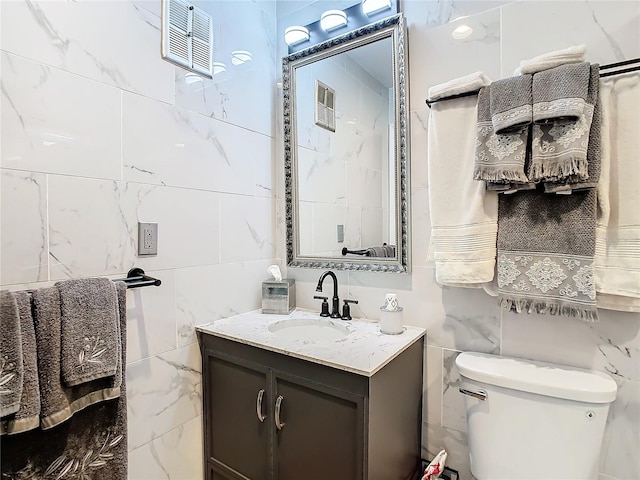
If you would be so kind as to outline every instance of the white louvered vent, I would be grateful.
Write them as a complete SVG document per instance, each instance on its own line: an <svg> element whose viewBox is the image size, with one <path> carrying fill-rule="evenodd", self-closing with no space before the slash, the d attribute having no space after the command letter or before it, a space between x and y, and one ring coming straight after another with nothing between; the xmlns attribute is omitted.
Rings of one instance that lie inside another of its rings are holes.
<svg viewBox="0 0 640 480"><path fill-rule="evenodd" d="M196 71L200 73L211 75L212 69L212 24L211 17L197 9L193 9L193 25L192 48L192 68Z"/></svg>
<svg viewBox="0 0 640 480"><path fill-rule="evenodd" d="M211 17L205 12L182 0L162 0L162 58L212 79L213 67L212 55L213 49L213 30Z"/></svg>

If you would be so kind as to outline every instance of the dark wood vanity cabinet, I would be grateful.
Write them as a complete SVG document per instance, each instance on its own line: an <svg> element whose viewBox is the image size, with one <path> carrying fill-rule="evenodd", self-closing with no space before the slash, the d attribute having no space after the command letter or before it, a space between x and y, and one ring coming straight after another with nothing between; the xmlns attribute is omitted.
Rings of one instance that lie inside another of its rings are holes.
<svg viewBox="0 0 640 480"><path fill-rule="evenodd" d="M370 378L356 374L206 334L200 334L203 361L204 435L205 470L208 480L402 480L414 478L419 469L421 410L423 339L417 341Z"/></svg>

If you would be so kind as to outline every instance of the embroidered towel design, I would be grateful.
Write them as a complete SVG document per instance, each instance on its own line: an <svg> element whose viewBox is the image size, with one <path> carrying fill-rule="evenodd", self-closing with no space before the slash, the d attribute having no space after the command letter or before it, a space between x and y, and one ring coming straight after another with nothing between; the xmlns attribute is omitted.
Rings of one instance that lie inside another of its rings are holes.
<svg viewBox="0 0 640 480"><path fill-rule="evenodd" d="M527 184L528 180L524 170L527 151L528 131L528 126L520 126L506 134L496 134L493 125L491 117L491 85L481 89L478 95L474 175L474 180L484 180L490 182L507 184L512 183Z"/></svg>
<svg viewBox="0 0 640 480"><path fill-rule="evenodd" d="M14 293L20 320L20 334L22 342L23 377L23 386L20 407L15 413L4 418L0 423L0 434L14 434L24 432L39 427L40 423L40 407L39 384L37 364L37 351L35 333L31 305L31 295L27 292L22 291Z"/></svg>
<svg viewBox="0 0 640 480"><path fill-rule="evenodd" d="M530 177L531 181L564 182L585 181L588 177L588 169L586 156L589 133L593 116L596 97L589 97L591 72L590 64L585 62L578 64L566 65L535 74L533 78L533 115L532 168Z"/></svg>
<svg viewBox="0 0 640 480"><path fill-rule="evenodd" d="M60 293L62 328L61 353L62 378L69 387L96 379L115 375L118 357L117 348L117 297L114 283L106 278L87 278L59 282L55 285Z"/></svg>
<svg viewBox="0 0 640 480"><path fill-rule="evenodd" d="M596 188L600 177L602 160L601 155L602 144L601 141L601 133L602 107L599 93L600 85L599 65L593 63L590 68L590 75L588 91L588 95L586 100L585 111L588 110L593 106L593 114L589 128L588 139L582 137L581 146L586 140L588 143L586 149L587 178L581 181L577 175L571 175L560 182L545 182L545 193L569 193L583 189Z"/></svg>
<svg viewBox="0 0 640 480"><path fill-rule="evenodd" d="M23 356L19 314L14 294L7 291L0 291L0 418L16 413L19 409L23 390Z"/></svg>
<svg viewBox="0 0 640 480"><path fill-rule="evenodd" d="M16 435L3 437L0 453L3 475L13 479L56 479L67 480L96 479L127 480L127 403L124 366L126 365L126 286L118 281L118 302L119 306L118 341L120 345L119 370L118 376L122 379L119 398L89 406L71 417L63 424L55 428L33 430ZM38 347L43 346L48 352L50 347L40 342L50 343L54 335L50 332L39 332ZM58 292L55 287L48 290L46 297L54 301ZM86 383L72 389L86 388ZM60 372L58 368L58 386L62 383L59 378ZM46 307L41 303L40 308ZM100 379L93 382L105 381Z"/></svg>
<svg viewBox="0 0 640 480"><path fill-rule="evenodd" d="M499 299L503 308L517 312L542 313L570 316L590 321L597 320L594 272L596 194L594 190L579 191L567 196L547 194L541 189L499 196L498 258L497 263Z"/></svg>
<svg viewBox="0 0 640 480"><path fill-rule="evenodd" d="M113 376L99 378L70 387L62 380L61 373L62 369L61 364L61 302L59 290L55 287L39 289L33 293L34 316L38 357L38 368L40 388L41 414L41 429L49 429L67 420L73 415L91 405L116 398L121 394L122 373L124 365L120 362L122 346L119 341L115 347L118 354L117 370ZM121 336L120 327L118 322L117 339ZM121 285L127 287L118 281L118 289Z"/></svg>

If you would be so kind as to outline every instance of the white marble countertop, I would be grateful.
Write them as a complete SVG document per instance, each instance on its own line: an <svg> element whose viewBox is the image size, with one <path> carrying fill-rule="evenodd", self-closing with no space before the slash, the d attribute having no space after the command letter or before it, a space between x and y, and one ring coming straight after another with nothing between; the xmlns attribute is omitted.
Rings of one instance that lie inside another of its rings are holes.
<svg viewBox="0 0 640 480"><path fill-rule="evenodd" d="M381 334L378 323L362 319L347 321L319 317L318 313L297 309L288 315L263 314L258 310L196 326L198 331L302 359L369 377L374 374L425 334L426 329L414 327L405 327L403 333L396 335ZM269 325L286 319L307 319L328 321L347 328L350 333L338 340L320 340L298 339L272 332L268 329Z"/></svg>

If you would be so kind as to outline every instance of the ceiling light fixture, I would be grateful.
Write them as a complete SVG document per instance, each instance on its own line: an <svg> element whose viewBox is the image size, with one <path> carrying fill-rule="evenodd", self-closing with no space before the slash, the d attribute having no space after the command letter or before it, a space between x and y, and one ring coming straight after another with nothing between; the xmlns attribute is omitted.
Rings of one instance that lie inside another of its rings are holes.
<svg viewBox="0 0 640 480"><path fill-rule="evenodd" d="M387 9L391 9L391 0L362 0L362 10L365 15L370 16L377 13Z"/></svg>
<svg viewBox="0 0 640 480"><path fill-rule="evenodd" d="M469 37L473 32L473 28L471 26L464 24L462 24L453 30L452 35L453 38L459 40Z"/></svg>
<svg viewBox="0 0 640 480"><path fill-rule="evenodd" d="M251 52L243 50L236 50L231 53L231 61L233 65L240 65L252 61L252 56Z"/></svg>
<svg viewBox="0 0 640 480"><path fill-rule="evenodd" d="M321 16L320 23L321 27L325 32L329 32L347 25L347 15L344 11L340 10L329 10L324 12Z"/></svg>
<svg viewBox="0 0 640 480"><path fill-rule="evenodd" d="M287 28L286 27L284 37L285 37L285 41L289 46L293 46L298 44L309 40L310 36L309 31L306 27L300 26L291 26Z"/></svg>

